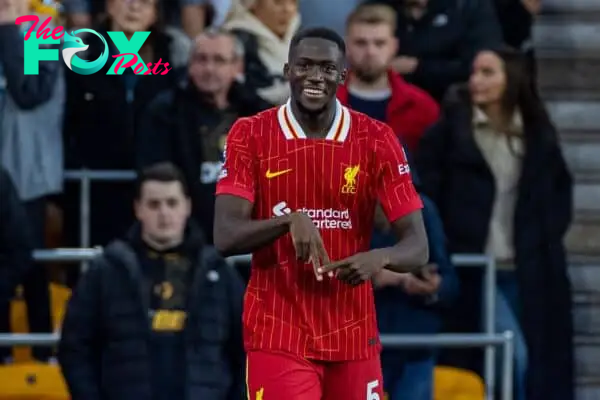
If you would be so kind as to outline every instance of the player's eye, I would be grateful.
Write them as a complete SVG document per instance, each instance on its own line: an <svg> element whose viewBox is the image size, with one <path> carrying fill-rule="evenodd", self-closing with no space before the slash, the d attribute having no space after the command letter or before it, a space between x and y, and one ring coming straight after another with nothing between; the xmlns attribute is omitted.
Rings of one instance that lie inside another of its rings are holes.
<svg viewBox="0 0 600 400"><path fill-rule="evenodd" d="M335 66L331 65L326 65L324 69L324 72L328 74L332 74L337 72L337 68Z"/></svg>

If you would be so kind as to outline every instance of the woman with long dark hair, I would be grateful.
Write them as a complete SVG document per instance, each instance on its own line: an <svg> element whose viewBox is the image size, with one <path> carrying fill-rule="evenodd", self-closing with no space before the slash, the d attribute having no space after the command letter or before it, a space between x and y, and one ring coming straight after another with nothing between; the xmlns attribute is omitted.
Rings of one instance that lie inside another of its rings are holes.
<svg viewBox="0 0 600 400"><path fill-rule="evenodd" d="M573 400L573 372L571 298L564 247L562 241L572 218L572 180L562 155L557 133L533 87L524 59L518 53L505 49L496 51L482 51L475 57L469 84L449 91L441 120L422 138L416 160L424 191L438 204L452 253L482 253L495 257L497 265L496 330L512 330L515 334L515 400ZM462 293L454 320L462 322L453 329L478 330L477 326L463 323L480 313L481 281L468 273L462 273Z"/></svg>

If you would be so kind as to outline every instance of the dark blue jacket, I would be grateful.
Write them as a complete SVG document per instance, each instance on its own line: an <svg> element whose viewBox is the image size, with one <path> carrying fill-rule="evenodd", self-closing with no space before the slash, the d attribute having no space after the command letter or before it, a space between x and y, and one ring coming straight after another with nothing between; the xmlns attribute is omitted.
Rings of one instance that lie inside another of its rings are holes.
<svg viewBox="0 0 600 400"><path fill-rule="evenodd" d="M95 260L80 280L68 305L59 346L59 361L73 400L153 400L150 352L149 296L143 295L149 290L133 246L127 241L115 241L108 246L102 256ZM242 346L241 329L241 317L244 286L237 272L222 259L212 247L196 246L198 256L188 304L188 316L184 332L185 342L186 398L181 400L209 399L214 400L239 400L244 398L244 369L245 357Z"/></svg>
<svg viewBox="0 0 600 400"><path fill-rule="evenodd" d="M438 333L442 325L441 309L450 306L457 296L459 288L458 280L445 245L445 237L443 227L435 205L430 199L425 196L421 195L424 206L423 210L423 216L429 242L430 262L438 265L438 271L443 279L436 301L429 305L426 298L419 296L410 296L404 293L401 288L388 287L378 290L375 294L379 328L381 333L392 334L416 334L425 333L429 334ZM373 236L372 247L379 248L393 245L396 241L394 234L382 234L376 231Z"/></svg>

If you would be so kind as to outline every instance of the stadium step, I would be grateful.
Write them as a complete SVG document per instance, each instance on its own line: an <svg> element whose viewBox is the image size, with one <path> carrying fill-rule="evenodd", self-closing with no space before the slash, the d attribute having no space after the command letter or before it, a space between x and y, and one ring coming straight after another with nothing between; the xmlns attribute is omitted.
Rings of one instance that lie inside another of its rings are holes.
<svg viewBox="0 0 600 400"><path fill-rule="evenodd" d="M600 51L594 51L595 58L590 57L586 54L581 54L565 56L564 52L558 51L541 51L537 53L539 65L544 67L538 67L538 79L540 90L547 100L557 99L586 100L600 100L600 75L598 72L600 69Z"/></svg>
<svg viewBox="0 0 600 400"><path fill-rule="evenodd" d="M573 288L573 317L576 336L574 340L578 400L600 400L600 72L600 0L543 0L542 15L537 19L534 29L534 43L538 60L538 81L541 92L553 120L560 132L565 158L575 178L574 200L575 208L575 217L565 241L569 254L569 271Z"/></svg>
<svg viewBox="0 0 600 400"><path fill-rule="evenodd" d="M580 258L600 257L600 221L580 217L578 212L567 234L565 240L565 244L571 260L574 259ZM599 268L598 274L600 274L600 266ZM575 268L580 266L574 265Z"/></svg>
<svg viewBox="0 0 600 400"><path fill-rule="evenodd" d="M579 263L571 261L569 272L574 294L574 305L578 306L581 305L587 307L595 307L600 306L600 302L594 302L589 299L599 300L598 298L593 296L600 296L600 262L596 263L587 262ZM600 317L600 309L598 314Z"/></svg>
<svg viewBox="0 0 600 400"><path fill-rule="evenodd" d="M576 290L573 296L574 314L574 325L575 333L579 335L596 335L600 336L600 292L597 288L595 291L582 291ZM598 357L597 362L600 363L600 357ZM596 370L600 372L600 367ZM597 276L595 281L598 282Z"/></svg>
<svg viewBox="0 0 600 400"><path fill-rule="evenodd" d="M596 0L545 0L542 2L543 8L543 14L556 14L565 15L581 13L600 12L600 3Z"/></svg>
<svg viewBox="0 0 600 400"><path fill-rule="evenodd" d="M559 130L563 130L585 132L596 132L600 131L600 101L588 100L548 100L546 104L551 117Z"/></svg>
<svg viewBox="0 0 600 400"><path fill-rule="evenodd" d="M593 54L593 50L600 49L600 12L595 11L593 12L580 13L572 15L543 15L539 16L533 31L533 35L534 45L542 51L555 50L562 50L565 57L582 52Z"/></svg>
<svg viewBox="0 0 600 400"><path fill-rule="evenodd" d="M578 384L586 381L589 383L596 381L600 384L600 336L580 335L575 337L576 360L576 365L575 363L578 379L577 378Z"/></svg>
<svg viewBox="0 0 600 400"><path fill-rule="evenodd" d="M600 400L600 378L590 377L579 377L577 380L576 396L577 400Z"/></svg>

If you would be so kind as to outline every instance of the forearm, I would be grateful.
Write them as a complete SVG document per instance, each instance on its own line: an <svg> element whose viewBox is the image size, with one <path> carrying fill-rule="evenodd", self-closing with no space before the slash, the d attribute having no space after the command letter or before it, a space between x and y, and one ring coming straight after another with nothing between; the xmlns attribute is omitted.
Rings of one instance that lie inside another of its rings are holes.
<svg viewBox="0 0 600 400"><path fill-rule="evenodd" d="M239 254L246 254L251 253L258 249L270 244L282 236L288 233L291 220L291 215L286 215L264 220L248 220L231 218L223 224L215 224L214 233L214 238L215 246L223 256L229 256Z"/></svg>
<svg viewBox="0 0 600 400"><path fill-rule="evenodd" d="M380 289L385 287L394 286L399 286L406 275L392 271L387 269L383 269L376 274L372 279L372 282L375 289Z"/></svg>
<svg viewBox="0 0 600 400"><path fill-rule="evenodd" d="M373 251L380 251L385 261L384 268L397 273L417 272L428 263L429 253L428 244L427 240L423 240L418 236L410 236L399 241L396 245Z"/></svg>

